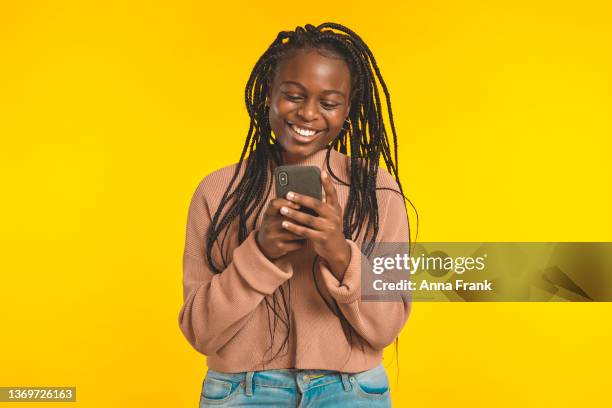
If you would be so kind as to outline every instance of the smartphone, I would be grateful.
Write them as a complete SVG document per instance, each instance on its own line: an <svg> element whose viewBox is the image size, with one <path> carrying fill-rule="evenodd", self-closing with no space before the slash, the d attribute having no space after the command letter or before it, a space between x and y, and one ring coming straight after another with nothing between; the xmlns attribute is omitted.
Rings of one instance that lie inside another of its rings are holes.
<svg viewBox="0 0 612 408"><path fill-rule="evenodd" d="M320 168L316 166L284 165L276 168L274 172L274 176L276 188L276 196L286 198L287 192L292 191L299 194L306 195L321 200L322 198L322 188L320 176ZM313 209L302 207L298 210L314 216L319 216Z"/></svg>

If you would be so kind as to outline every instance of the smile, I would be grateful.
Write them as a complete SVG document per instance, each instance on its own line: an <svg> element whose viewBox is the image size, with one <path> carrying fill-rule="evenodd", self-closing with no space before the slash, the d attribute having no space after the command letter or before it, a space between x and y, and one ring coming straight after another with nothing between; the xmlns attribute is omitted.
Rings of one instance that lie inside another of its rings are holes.
<svg viewBox="0 0 612 408"><path fill-rule="evenodd" d="M303 136L312 136L317 133L317 131L308 129L301 128L294 124L291 125L291 126L293 130Z"/></svg>
<svg viewBox="0 0 612 408"><path fill-rule="evenodd" d="M309 138L313 137L321 132L322 130L311 129L300 127L292 123L288 122L287 121L288 126L297 134L302 137Z"/></svg>

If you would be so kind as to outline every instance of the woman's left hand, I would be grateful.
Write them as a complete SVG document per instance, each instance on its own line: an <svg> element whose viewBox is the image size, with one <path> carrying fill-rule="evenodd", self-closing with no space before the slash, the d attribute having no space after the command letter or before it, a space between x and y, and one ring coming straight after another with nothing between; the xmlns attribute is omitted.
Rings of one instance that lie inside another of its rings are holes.
<svg viewBox="0 0 612 408"><path fill-rule="evenodd" d="M280 212L287 217L293 219L298 223L283 221L282 227L311 241L317 254L326 260L335 276L341 281L351 257L351 249L344 236L342 225L342 209L338 201L337 193L327 172L321 171L321 178L325 196L323 201L304 195L293 192L287 193L287 199L304 207L312 209L319 215L318 217L287 207L281 207Z"/></svg>

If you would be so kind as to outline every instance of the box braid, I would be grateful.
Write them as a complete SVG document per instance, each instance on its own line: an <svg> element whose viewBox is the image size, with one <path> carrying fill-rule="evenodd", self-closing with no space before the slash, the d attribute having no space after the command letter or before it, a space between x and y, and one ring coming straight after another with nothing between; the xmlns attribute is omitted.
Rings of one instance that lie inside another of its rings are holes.
<svg viewBox="0 0 612 408"><path fill-rule="evenodd" d="M348 28L336 23L324 23L316 27L308 24L293 31L281 31L276 38L256 63L246 84L245 101L250 120L247 136L237 167L214 215L206 239L206 254L208 262L214 273L220 273L227 265L228 254L223 252L224 244L231 222L238 221L238 242L242 243L255 227L273 183L271 174L274 167L283 163L280 145L273 136L268 119L270 106L268 97L273 79L281 61L298 49L311 48L330 52L346 60L351 74L351 107L346 124L335 139L328 145L326 154L327 170L331 177L349 188L349 195L343 218L343 234L348 239L356 239L364 228L364 240L369 238L363 253L371 255L379 229L379 220L376 190L385 189L398 193L414 207L404 195L398 173L397 138L392 112L389 92L373 55L369 48L357 34ZM288 292L282 285L269 297L265 296L271 340L268 351L272 349L277 321L281 321L287 329L282 346L268 362L273 360L286 347L290 330L290 300L291 288L288 280ZM330 149L350 155L351 166L348 182L343 181L334 174L329 164ZM322 294L315 274L318 254L313 263L312 271L316 288L330 310L338 316L348 341L352 346L353 330L333 298L330 303ZM381 155L390 173L395 177L400 190L375 187ZM379 85L384 94L393 141L393 156L384 121ZM212 256L213 245L222 234L220 249L223 265L216 265ZM277 291L285 313L277 310ZM238 176L244 165L244 174L238 181ZM274 325L270 326L270 312L272 312ZM398 351L398 337L395 341L396 355ZM359 340L363 351L362 338L356 336ZM251 216L250 228L246 225Z"/></svg>

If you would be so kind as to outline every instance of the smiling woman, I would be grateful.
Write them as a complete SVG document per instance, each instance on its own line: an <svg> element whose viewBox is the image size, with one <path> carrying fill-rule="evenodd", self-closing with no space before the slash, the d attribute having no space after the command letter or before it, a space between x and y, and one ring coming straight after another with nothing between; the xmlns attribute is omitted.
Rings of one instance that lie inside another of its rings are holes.
<svg viewBox="0 0 612 408"><path fill-rule="evenodd" d="M359 36L347 28L332 22L278 33L277 38L256 63L246 86L246 105L251 123L239 162L210 173L198 184L189 208L183 264L183 304L179 317L179 326L192 347L207 356L208 371L202 387L200 405L294 407L300 404L327 407L341 406L391 407L388 378L382 363L383 349L396 340L410 313L410 298L395 302L365 302L361 300L361 274L372 272L362 268L362 257L370 255L376 242L409 242L410 234L403 193L397 170L397 144L389 93L371 51ZM273 197L273 171L282 164L318 166L321 170L321 184L325 194L323 201L290 191L286 197ZM379 87L384 91L393 141L389 141L384 121ZM302 206L312 210L316 216L296 210ZM388 169L378 168L381 157Z"/></svg>
<svg viewBox="0 0 612 408"><path fill-rule="evenodd" d="M291 164L301 157L309 156L315 152L325 148L341 130L348 116L350 109L351 74L348 65L343 58L329 50L313 48L302 48L291 53L281 60L271 86L269 121L273 132L284 151L285 163Z"/></svg>

